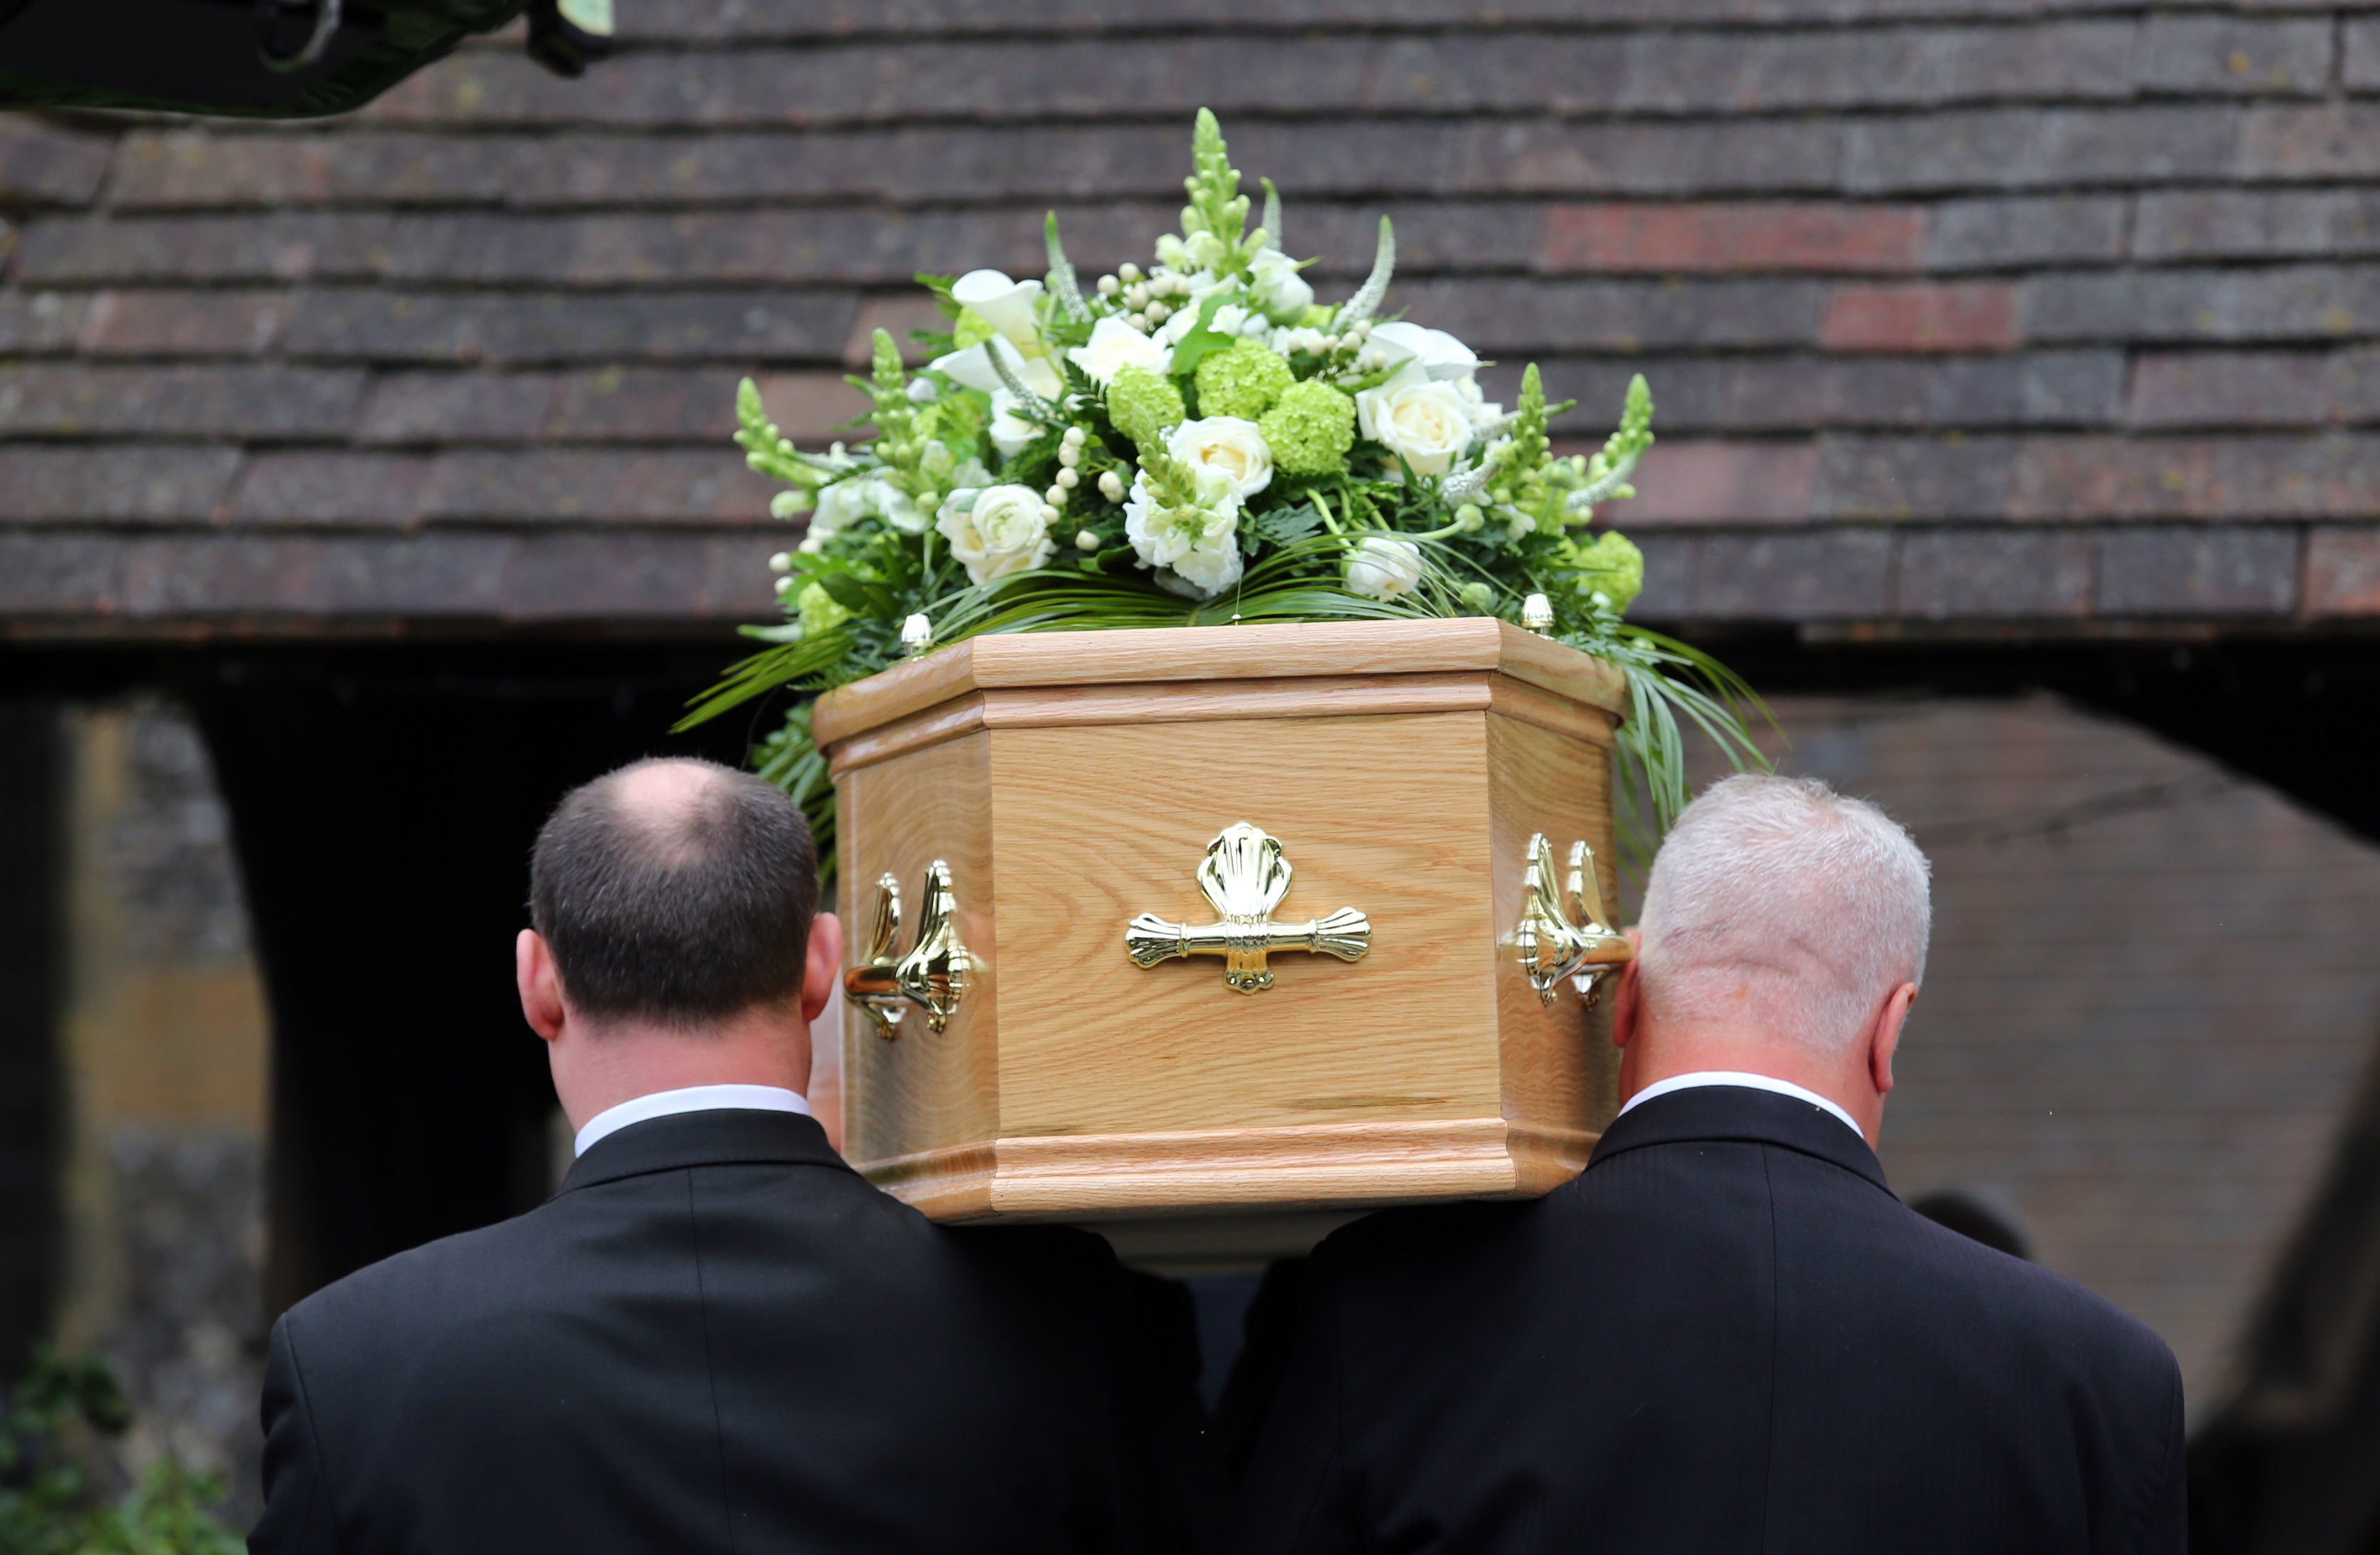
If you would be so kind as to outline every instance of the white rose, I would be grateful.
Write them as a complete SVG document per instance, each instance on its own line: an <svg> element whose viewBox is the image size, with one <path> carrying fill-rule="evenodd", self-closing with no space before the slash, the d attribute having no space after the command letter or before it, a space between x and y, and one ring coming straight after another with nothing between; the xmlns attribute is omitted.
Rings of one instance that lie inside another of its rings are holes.
<svg viewBox="0 0 2380 1555"><path fill-rule="evenodd" d="M1041 494L1022 486L1002 484L974 492L970 503L965 493L956 493L944 504L934 527L949 541L953 556L965 565L972 581L978 585L1041 565L1054 552Z"/></svg>
<svg viewBox="0 0 2380 1555"><path fill-rule="evenodd" d="M1417 587L1424 573L1420 548L1407 541L1368 537L1345 559L1345 579L1350 591L1385 602L1408 593Z"/></svg>
<svg viewBox="0 0 2380 1555"><path fill-rule="evenodd" d="M1070 348L1066 357L1094 383L1108 384L1121 369L1127 366L1141 366L1161 375L1170 371L1171 350L1116 316L1099 319L1086 346Z"/></svg>
<svg viewBox="0 0 2380 1555"><path fill-rule="evenodd" d="M1273 472L1272 456L1256 423L1240 418L1212 417L1182 422L1167 437L1168 453L1196 469L1216 469L1230 479L1237 496L1244 500L1267 489Z"/></svg>
<svg viewBox="0 0 2380 1555"><path fill-rule="evenodd" d="M1231 478L1220 468L1196 468L1194 502L1186 508L1166 508L1155 503L1145 472L1136 476L1126 503L1126 533L1142 565L1159 568L1159 584L1195 598L1213 598L1238 581L1244 565L1235 537L1241 503Z"/></svg>
<svg viewBox="0 0 2380 1555"><path fill-rule="evenodd" d="M1459 339L1444 332L1400 321L1375 324L1368 334L1368 345L1378 351L1382 365L1394 365L1410 360L1417 362L1431 380L1454 380L1468 377L1480 366L1476 355Z"/></svg>
<svg viewBox="0 0 2380 1555"><path fill-rule="evenodd" d="M1297 263L1286 254L1274 249L1260 249L1252 261L1250 294L1252 302L1271 322L1281 324L1293 322L1314 300L1313 287L1300 275Z"/></svg>
<svg viewBox="0 0 2380 1555"><path fill-rule="evenodd" d="M952 299L979 315L1003 336L1029 354L1038 354L1041 344L1034 308L1042 289L1040 281L1014 281L1002 272L978 269L960 277L952 286Z"/></svg>
<svg viewBox="0 0 2380 1555"><path fill-rule="evenodd" d="M1473 424L1470 405L1454 384L1428 381L1411 371L1402 371L1389 383L1355 395L1362 434L1401 456L1417 475L1441 475L1472 441Z"/></svg>
<svg viewBox="0 0 2380 1555"><path fill-rule="evenodd" d="M1000 351L1012 372L1025 386L1045 398L1056 400L1063 394L1063 383L1054 366L1045 358L1026 358L1005 339L992 339L935 359L929 365L965 387L994 395L1006 387L993 362L991 352Z"/></svg>

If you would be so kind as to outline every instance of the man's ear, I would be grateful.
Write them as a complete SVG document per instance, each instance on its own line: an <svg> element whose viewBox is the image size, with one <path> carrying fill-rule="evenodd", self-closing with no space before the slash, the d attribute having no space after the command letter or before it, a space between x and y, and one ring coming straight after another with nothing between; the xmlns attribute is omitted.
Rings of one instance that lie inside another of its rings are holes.
<svg viewBox="0 0 2380 1555"><path fill-rule="evenodd" d="M1640 1004L1641 991L1638 958L1633 955L1620 969L1615 989L1611 1034L1615 1047L1625 1050L1634 1036ZM1641 934L1639 929L1631 927L1623 931L1633 945L1641 953Z"/></svg>
<svg viewBox="0 0 2380 1555"><path fill-rule="evenodd" d="M558 1039L567 1018L559 973L549 944L533 929L522 929L516 940L516 985L525 1019L540 1038L551 1043Z"/></svg>
<svg viewBox="0 0 2380 1555"><path fill-rule="evenodd" d="M1869 1080L1878 1097L1888 1094L1895 1084L1891 1064L1906 1017L1918 992L1914 983L1903 983L1894 990L1880 1010L1871 1039L1868 1054Z"/></svg>
<svg viewBox="0 0 2380 1555"><path fill-rule="evenodd" d="M822 1013L840 979L844 940L839 918L830 912L815 915L807 943L801 1005L804 1022L815 1022Z"/></svg>

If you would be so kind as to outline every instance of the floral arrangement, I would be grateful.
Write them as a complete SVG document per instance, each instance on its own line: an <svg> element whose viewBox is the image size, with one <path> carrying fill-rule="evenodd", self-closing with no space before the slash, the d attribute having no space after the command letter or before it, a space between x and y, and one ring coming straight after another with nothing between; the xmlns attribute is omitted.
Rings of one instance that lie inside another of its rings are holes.
<svg viewBox="0 0 2380 1555"><path fill-rule="evenodd" d="M687 715L692 724L785 686L811 692L876 673L914 649L980 633L1383 617L1496 615L1522 623L1620 666L1630 676L1633 707L1622 731L1622 783L1657 830L1686 802L1680 720L1703 729L1740 765L1755 759L1742 712L1755 703L1742 682L1701 653L1623 620L1643 582L1641 553L1620 532L1594 528L1598 506L1633 495L1629 478L1654 440L1647 384L1633 380L1616 429L1597 453L1557 458L1548 442L1551 406L1531 364L1510 410L1483 397L1475 353L1450 334L1384 314L1396 251L1387 218L1368 278L1344 301L1323 305L1283 245L1281 200L1269 179L1258 226L1213 114L1199 112L1180 232L1159 238L1149 267L1125 263L1085 286L1064 254L1053 213L1046 225L1048 273L1038 282L982 269L956 278L926 276L950 328L912 337L929 360L913 371L886 331L876 332L868 394L873 441L806 453L779 433L749 379L738 390L739 441L753 469L784 482L771 513L809 521L799 545L771 559L786 620L747 632L772 645L733 669ZM830 857L833 801L803 702L755 751L759 771L805 803Z"/></svg>

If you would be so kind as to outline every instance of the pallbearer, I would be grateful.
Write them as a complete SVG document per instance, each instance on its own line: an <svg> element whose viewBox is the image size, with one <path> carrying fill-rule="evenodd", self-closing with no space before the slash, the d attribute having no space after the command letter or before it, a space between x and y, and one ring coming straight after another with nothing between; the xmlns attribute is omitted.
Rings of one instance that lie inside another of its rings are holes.
<svg viewBox="0 0 2380 1555"><path fill-rule="evenodd" d="M652 1555L653 1551L832 1549L919 1555L968 1551L1172 1552L1186 1539L1176 1464L1196 1401L1147 1362L1137 1288L1094 1236L1054 1227L990 1234L941 1229L870 1187L834 1153L807 1107L810 1031L838 973L839 925L816 906L815 852L798 808L773 786L706 762L641 762L570 794L540 835L531 867L532 920L516 947L521 1005L546 1049L578 1155L556 1197L525 1216L419 1248L351 1275L293 1307L273 1330L265 1391L267 1510L249 1544L256 1555Z"/></svg>
<svg viewBox="0 0 2380 1555"><path fill-rule="evenodd" d="M1307 1280L1305 1325L1245 1484L1234 1555L1350 1555L1362 1550L1816 1552L1837 1555L2179 1554L2184 1544L2182 1400L2175 1360L2153 1332L2077 1285L1933 1223L1894 1200L1874 1153L1902 1026L1924 972L1929 917L1927 863L1908 834L1876 809L1811 782L1741 775L1718 785L1688 809L1654 864L1638 959L1621 973L1612 1039L1621 1045L1623 1109L1582 1176L1536 1203L1390 1211L1327 1242Z"/></svg>

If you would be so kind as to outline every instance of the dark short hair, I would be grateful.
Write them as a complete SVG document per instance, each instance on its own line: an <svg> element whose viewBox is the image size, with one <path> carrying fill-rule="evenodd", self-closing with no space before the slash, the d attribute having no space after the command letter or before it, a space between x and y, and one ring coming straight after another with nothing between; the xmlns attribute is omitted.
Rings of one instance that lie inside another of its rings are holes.
<svg viewBox="0 0 2380 1555"><path fill-rule="evenodd" d="M635 1017L680 1026L701 1024L796 997L804 976L807 938L818 902L816 847L800 808L782 791L754 776L707 761L670 759L638 761L583 785L565 796L538 834L531 858L529 911L533 927L552 948L565 995L577 1010L596 1019ZM667 808L629 807L623 801L626 779L663 764L690 768L699 780Z"/></svg>

